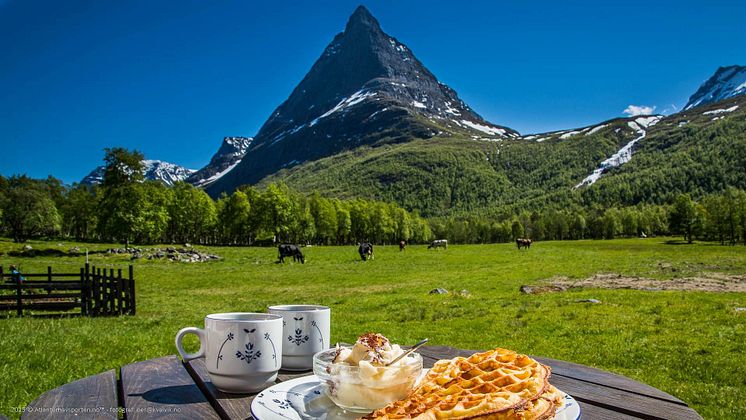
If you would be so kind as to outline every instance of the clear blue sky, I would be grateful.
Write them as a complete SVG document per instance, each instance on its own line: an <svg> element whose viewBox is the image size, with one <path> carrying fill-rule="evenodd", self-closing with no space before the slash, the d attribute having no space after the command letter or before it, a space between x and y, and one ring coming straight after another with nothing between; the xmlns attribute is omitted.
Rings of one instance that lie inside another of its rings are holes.
<svg viewBox="0 0 746 420"><path fill-rule="evenodd" d="M102 162L104 146L122 146L141 150L147 158L165 160L197 169L207 163L225 135L253 136L275 107L287 97L361 1L167 1L105 0L75 1L0 0L0 175L24 173L34 177L56 176L67 182L77 181ZM599 2L595 1L375 1L363 2L379 20L384 30L410 47L417 57L443 82L454 88L485 119L528 133L582 126L619 116L628 105L657 106L656 112L669 112L679 106L721 65L746 64L746 2L716 1Z"/></svg>

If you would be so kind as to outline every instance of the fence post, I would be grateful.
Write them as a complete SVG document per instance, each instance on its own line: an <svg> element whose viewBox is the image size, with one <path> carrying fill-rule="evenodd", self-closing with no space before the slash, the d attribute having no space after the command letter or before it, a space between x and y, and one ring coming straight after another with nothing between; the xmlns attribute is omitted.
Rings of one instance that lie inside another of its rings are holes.
<svg viewBox="0 0 746 420"><path fill-rule="evenodd" d="M104 267L104 284L107 286L103 289L106 294L104 297L104 310L106 313L106 315L111 315L111 302L114 290L111 286L111 275L106 275L107 270ZM113 275L114 271L112 268L111 272Z"/></svg>
<svg viewBox="0 0 746 420"><path fill-rule="evenodd" d="M117 282L118 287L117 298L117 309L118 315L124 315L124 301L123 297L124 293L124 287L122 273L122 268L118 269Z"/></svg>
<svg viewBox="0 0 746 420"><path fill-rule="evenodd" d="M109 276L108 281L110 286L109 303L108 301L109 310L109 314L116 314L116 301L118 289L114 270L113 268L109 270Z"/></svg>
<svg viewBox="0 0 746 420"><path fill-rule="evenodd" d="M19 317L23 315L22 304L22 294L21 281L21 277L19 274L15 279L16 284L17 298L17 314Z"/></svg>
<svg viewBox="0 0 746 420"><path fill-rule="evenodd" d="M50 266L48 266L47 275L47 283L48 281L47 288L47 293L50 294L51 294L52 288L51 289L52 275L52 267Z"/></svg>
<svg viewBox="0 0 746 420"><path fill-rule="evenodd" d="M136 310L135 287L135 281L133 277L133 267L131 264L128 269L129 273L128 272L129 284L129 299L130 303L129 314L134 315L136 314Z"/></svg>
<svg viewBox="0 0 746 420"><path fill-rule="evenodd" d="M97 268L97 275L99 283L100 294L99 299L99 311L98 311L100 315L106 315L106 296L107 292L106 285L105 273L105 269Z"/></svg>
<svg viewBox="0 0 746 420"><path fill-rule="evenodd" d="M96 289L96 308L97 306L96 313L98 315L104 315L104 311L103 304L105 292L105 285L104 280L101 275L101 268L94 268L95 272L95 276L97 285Z"/></svg>
<svg viewBox="0 0 746 420"><path fill-rule="evenodd" d="M92 267L91 288L91 315L95 316L98 315L99 309L99 301L100 299L99 294L100 290L99 285L99 280L97 275L97 271L96 267Z"/></svg>
<svg viewBox="0 0 746 420"><path fill-rule="evenodd" d="M102 274L102 268L96 268L96 274L98 282L98 291L97 301L98 305L97 313L100 315L105 315L106 308L105 304L106 300L106 285L105 278Z"/></svg>
<svg viewBox="0 0 746 420"><path fill-rule="evenodd" d="M91 315L92 311L92 306L91 302L92 298L92 281L90 277L90 264L86 261L84 268L85 271L84 276L86 287L86 315Z"/></svg>
<svg viewBox="0 0 746 420"><path fill-rule="evenodd" d="M87 315L87 284L85 280L85 268L80 268L81 295L81 315Z"/></svg>

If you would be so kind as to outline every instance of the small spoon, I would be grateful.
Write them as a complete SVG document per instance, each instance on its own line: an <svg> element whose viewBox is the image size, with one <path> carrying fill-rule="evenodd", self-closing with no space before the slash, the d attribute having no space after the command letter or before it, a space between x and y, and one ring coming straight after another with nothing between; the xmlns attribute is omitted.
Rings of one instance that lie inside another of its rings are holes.
<svg viewBox="0 0 746 420"><path fill-rule="evenodd" d="M417 349L423 345L428 342L428 338L425 338L425 339L417 343L408 350L403 353L384 366L389 366L403 358Z"/></svg>

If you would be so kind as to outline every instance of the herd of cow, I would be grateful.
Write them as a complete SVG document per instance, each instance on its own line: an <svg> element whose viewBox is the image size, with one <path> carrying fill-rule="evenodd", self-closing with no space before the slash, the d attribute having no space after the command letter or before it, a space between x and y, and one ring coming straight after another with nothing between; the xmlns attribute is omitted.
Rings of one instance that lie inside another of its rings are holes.
<svg viewBox="0 0 746 420"><path fill-rule="evenodd" d="M305 263L305 258L299 246L294 244L282 244L278 246L278 263L284 263L285 257L292 257L294 262ZM373 244L367 242L359 243L358 252L363 262L374 258L374 251ZM448 241L444 239L433 240L429 245L427 249L435 249L442 248L447 250L448 246ZM519 250L523 247L529 248L533 240L524 238L517 238L516 243ZM398 243L400 251L404 251L406 247L406 242L402 240Z"/></svg>

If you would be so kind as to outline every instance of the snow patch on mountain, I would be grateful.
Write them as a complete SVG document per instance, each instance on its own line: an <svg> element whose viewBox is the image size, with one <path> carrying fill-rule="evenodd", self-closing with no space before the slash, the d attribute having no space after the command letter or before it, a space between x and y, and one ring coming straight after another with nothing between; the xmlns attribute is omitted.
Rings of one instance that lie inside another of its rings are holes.
<svg viewBox="0 0 746 420"><path fill-rule="evenodd" d="M632 121L631 121L627 123L628 127L635 131L639 133L643 131L644 131L636 122Z"/></svg>
<svg viewBox="0 0 746 420"><path fill-rule="evenodd" d="M211 184L232 170L236 166L242 161L239 159L225 169L206 179L200 180L194 183L195 186L200 187Z"/></svg>
<svg viewBox="0 0 746 420"><path fill-rule="evenodd" d="M646 137L647 133L644 128L650 127L658 123L663 118L660 116L652 116L650 117L640 117L628 122L628 127L637 132L639 136L629 142L610 157L601 162L598 167L593 172L574 187L574 189L591 185L599 179L605 171L613 167L617 167L630 161L632 157L632 150L635 144Z"/></svg>
<svg viewBox="0 0 746 420"><path fill-rule="evenodd" d="M315 125L319 122L318 121L346 108L351 107L363 101L367 98L372 97L378 94L375 92L366 92L363 88L353 94L349 97L343 99L335 106L331 109L326 112L313 120L308 124L309 128Z"/></svg>
<svg viewBox="0 0 746 420"><path fill-rule="evenodd" d="M740 106L736 105L726 109L718 109L705 112L701 115L715 115L724 113L728 113L736 111L739 107Z"/></svg>
<svg viewBox="0 0 746 420"><path fill-rule="evenodd" d="M567 139L574 136L582 133L582 131L572 131L561 135L560 138L561 139Z"/></svg>
<svg viewBox="0 0 746 420"><path fill-rule="evenodd" d="M592 129L585 134L585 136L589 136L594 134L599 131L609 126L609 124L604 124L592 128Z"/></svg>
<svg viewBox="0 0 746 420"><path fill-rule="evenodd" d="M645 128L648 128L653 126L659 122L662 118L661 116L649 116L647 117L640 117L635 119L635 122L641 126Z"/></svg>
<svg viewBox="0 0 746 420"><path fill-rule="evenodd" d="M457 108L453 108L451 102L445 102L446 107L445 112L456 116L460 116L462 114L461 113Z"/></svg>
<svg viewBox="0 0 746 420"><path fill-rule="evenodd" d="M465 125L471 128L482 132L486 134L503 136L506 134L506 130L499 128L480 124L476 123L463 119L459 121Z"/></svg>

